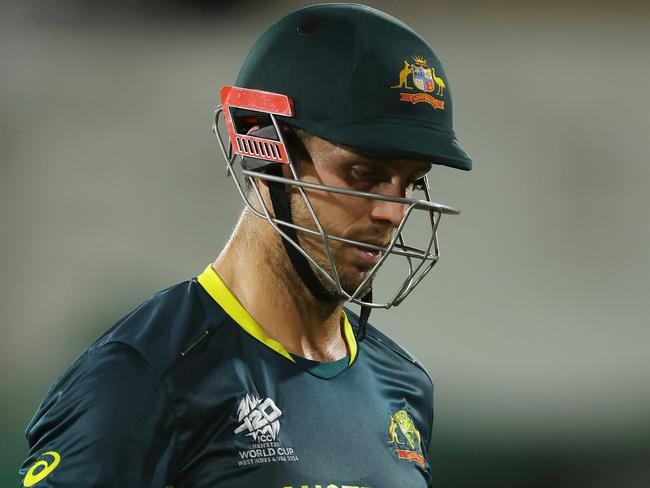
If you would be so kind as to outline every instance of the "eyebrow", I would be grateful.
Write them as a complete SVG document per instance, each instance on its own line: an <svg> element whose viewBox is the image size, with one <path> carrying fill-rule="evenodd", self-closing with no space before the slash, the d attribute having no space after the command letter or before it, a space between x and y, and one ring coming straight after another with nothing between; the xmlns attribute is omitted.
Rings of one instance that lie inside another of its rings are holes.
<svg viewBox="0 0 650 488"><path fill-rule="evenodd" d="M396 158L392 159L367 154L359 151L352 147L341 144L333 144L346 149L354 154L359 160L359 162L363 162L380 164L386 166L392 166L395 162ZM416 174L426 175L433 167L433 163L422 160L422 165L417 167L414 172Z"/></svg>

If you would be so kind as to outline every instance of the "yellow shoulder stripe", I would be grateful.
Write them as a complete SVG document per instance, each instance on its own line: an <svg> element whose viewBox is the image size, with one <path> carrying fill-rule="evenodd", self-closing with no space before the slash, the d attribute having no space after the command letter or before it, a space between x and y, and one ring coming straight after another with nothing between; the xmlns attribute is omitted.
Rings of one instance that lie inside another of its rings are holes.
<svg viewBox="0 0 650 488"><path fill-rule="evenodd" d="M228 288L213 268L210 263L201 274L197 277L198 281L206 291L225 312L243 329L252 336L276 352L293 362L296 362L291 355L282 344L268 337L262 328L237 299ZM342 311L342 318L344 322L344 338L346 342L350 356L349 364L352 364L357 354L357 345L353 330L344 311Z"/></svg>
<svg viewBox="0 0 650 488"><path fill-rule="evenodd" d="M349 353L349 366L353 363L356 358L357 354L357 344L353 329L344 310L341 311L344 322L344 337Z"/></svg>
<svg viewBox="0 0 650 488"><path fill-rule="evenodd" d="M293 362L295 362L290 353L286 350L282 344L268 337L261 327L241 304L228 288L210 264L206 268L198 277L198 281L208 293L221 307L234 320L247 332L261 342L272 349Z"/></svg>

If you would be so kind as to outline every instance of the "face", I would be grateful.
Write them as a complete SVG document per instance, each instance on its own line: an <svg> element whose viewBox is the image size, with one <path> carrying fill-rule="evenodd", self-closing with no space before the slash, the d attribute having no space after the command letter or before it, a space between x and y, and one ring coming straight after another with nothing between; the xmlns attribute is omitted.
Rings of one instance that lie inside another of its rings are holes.
<svg viewBox="0 0 650 488"><path fill-rule="evenodd" d="M409 197L414 186L430 170L430 163L412 159L383 160L363 155L347 147L333 144L321 138L310 136L304 142L309 157L295 162L299 178L305 181L336 187L396 197ZM316 190L304 189L323 228L327 234L385 247L390 241L394 231L402 221L407 205ZM381 257L381 253L344 243L328 240L343 290L352 294L364 280L368 273ZM330 262L321 237L299 232L300 245L323 268L330 271ZM306 203L295 186L291 188L292 215L295 223L313 230L317 230ZM323 280L323 284L334 290L329 284Z"/></svg>

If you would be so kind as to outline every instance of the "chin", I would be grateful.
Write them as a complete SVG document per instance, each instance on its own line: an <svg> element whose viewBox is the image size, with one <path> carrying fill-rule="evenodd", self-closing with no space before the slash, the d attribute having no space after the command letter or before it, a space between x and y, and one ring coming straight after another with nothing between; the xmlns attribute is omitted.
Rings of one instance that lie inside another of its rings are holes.
<svg viewBox="0 0 650 488"><path fill-rule="evenodd" d="M360 262L354 256L350 256L334 251L334 260L340 263L337 268L342 290L349 295L352 295L362 283L374 265L370 263ZM334 275L331 271L329 261L319 248L320 252L315 256L316 262L331 275ZM330 282L321 276L319 272L312 266L313 271L318 275L321 282L333 295L338 295L338 293ZM372 279L366 285L364 290L358 296L359 299L369 290L372 284ZM307 252L312 252L312 249L306 249Z"/></svg>
<svg viewBox="0 0 650 488"><path fill-rule="evenodd" d="M360 277L356 279L346 279L346 277L341 277L341 284L344 291L350 295L354 293L363 282L367 275L367 272L363 271L365 272L360 273ZM372 285L372 278L364 287L360 294L356 298L361 298L368 292Z"/></svg>

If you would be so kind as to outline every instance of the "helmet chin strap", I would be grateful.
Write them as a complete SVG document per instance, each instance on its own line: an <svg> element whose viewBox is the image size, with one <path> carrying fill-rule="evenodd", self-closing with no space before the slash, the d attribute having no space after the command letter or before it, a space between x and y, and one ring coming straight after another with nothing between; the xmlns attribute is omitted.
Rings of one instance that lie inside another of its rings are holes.
<svg viewBox="0 0 650 488"><path fill-rule="evenodd" d="M359 321L359 327L356 336L357 341L360 342L365 338L367 326L368 319L372 308L366 305L361 306ZM360 299L364 302L372 302L372 288L370 288L367 293Z"/></svg>
<svg viewBox="0 0 650 488"><path fill-rule="evenodd" d="M289 242L285 238L281 237L286 252L296 272L312 295L319 300L327 302L339 301L340 296L329 291L318 278L305 257ZM276 218L289 223L293 223L290 204L285 185L279 182L269 181L269 193ZM357 341L361 342L365 338L367 322L370 314L371 308L367 306L361 306L359 326L356 336ZM295 229L284 225L283 230L297 245L299 243ZM272 165L266 171L281 177L282 173L280 165ZM372 301L372 288L363 296L362 301Z"/></svg>

